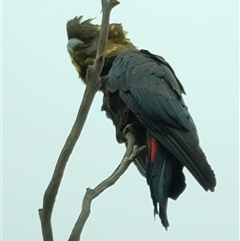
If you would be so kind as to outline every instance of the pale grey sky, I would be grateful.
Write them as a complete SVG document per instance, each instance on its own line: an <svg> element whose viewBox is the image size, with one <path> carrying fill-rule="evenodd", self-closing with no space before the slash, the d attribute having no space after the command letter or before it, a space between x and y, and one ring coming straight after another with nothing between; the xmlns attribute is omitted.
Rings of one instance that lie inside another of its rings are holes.
<svg viewBox="0 0 240 241"><path fill-rule="evenodd" d="M171 64L186 90L187 94L185 100L198 128L202 148L216 173L218 183L215 193L206 193L186 170L187 188L177 201L170 201L168 207L170 226L166 233L158 218L154 221L152 203L148 186L133 164L116 185L108 190L93 202L91 214L82 235L82 240L94 240L115 241L126 240L203 241L238 241L239 192L238 139L238 1L208 0L196 1L136 0L132 1L122 0L120 5L113 10L111 17L111 22L122 22L125 29L129 32L128 36L137 47L147 49L154 53L162 56ZM66 49L67 38L65 25L67 21L77 15L82 15L86 18L97 17L96 24L101 22L100 0L56 1L4 0L3 5L3 64L2 68L3 106L3 162L2 166L3 188L2 208L3 228L2 236L4 241L15 240L42 240L38 210L42 205L43 194L49 182L58 156L74 121L84 88L71 62ZM57 198L52 220L55 240L67 240L79 213L83 196L87 187L94 187L112 172L118 164L124 152L124 146L117 144L113 125L100 110L102 99L100 92L96 97L83 132L69 161Z"/></svg>

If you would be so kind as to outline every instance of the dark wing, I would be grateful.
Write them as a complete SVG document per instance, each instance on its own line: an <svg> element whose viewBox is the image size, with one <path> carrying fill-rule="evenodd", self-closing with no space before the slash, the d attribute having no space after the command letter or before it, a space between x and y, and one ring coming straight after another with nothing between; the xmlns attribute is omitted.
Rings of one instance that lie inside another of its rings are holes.
<svg viewBox="0 0 240 241"><path fill-rule="evenodd" d="M181 96L184 91L182 86L169 66L159 59L159 56L155 56L146 51L129 51L118 55L113 63L113 65L108 75L108 89L111 93L118 91L120 97L129 108L152 135L154 136L187 168L202 186L206 190L214 190L216 183L215 176L208 163L204 154L199 146L199 142L195 125Z"/></svg>

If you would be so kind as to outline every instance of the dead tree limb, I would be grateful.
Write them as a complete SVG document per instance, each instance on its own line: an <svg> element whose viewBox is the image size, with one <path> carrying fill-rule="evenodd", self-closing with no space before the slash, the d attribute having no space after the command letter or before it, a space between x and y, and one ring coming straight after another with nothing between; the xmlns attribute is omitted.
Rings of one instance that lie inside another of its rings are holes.
<svg viewBox="0 0 240 241"><path fill-rule="evenodd" d="M126 137L127 143L127 149L125 153L121 162L117 168L108 178L101 182L98 186L93 189L87 189L86 193L83 199L81 212L73 229L72 232L68 241L79 241L84 226L90 214L91 203L93 199L97 197L99 195L105 190L109 187L115 184L115 183L124 173L127 169L131 163L139 154L141 152L145 149L145 146L140 147L138 148L135 144L134 146L135 140L135 139L134 135L130 132L128 132L125 137Z"/></svg>
<svg viewBox="0 0 240 241"><path fill-rule="evenodd" d="M41 223L43 239L45 241L53 241L53 235L51 222L51 218L54 205L57 194L64 172L67 162L80 135L87 117L89 111L95 95L99 89L101 85L100 80L100 75L104 62L104 52L108 36L108 32L109 20L110 13L114 6L115 6L119 3L114 0L102 0L102 11L103 9L102 24L99 45L96 60L93 65L89 70L87 76L87 83L83 98L74 124L70 133L63 147L57 162L50 182L44 194L43 201L43 205L41 209L39 209L39 214Z"/></svg>

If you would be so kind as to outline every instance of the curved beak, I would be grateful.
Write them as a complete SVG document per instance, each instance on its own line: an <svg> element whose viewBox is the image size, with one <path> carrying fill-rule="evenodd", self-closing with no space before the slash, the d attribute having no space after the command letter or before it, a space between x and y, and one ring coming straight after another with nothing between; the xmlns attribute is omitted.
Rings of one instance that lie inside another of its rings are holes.
<svg viewBox="0 0 240 241"><path fill-rule="evenodd" d="M84 44L84 42L76 38L72 38L68 41L67 45L67 49L70 55L73 56L74 54L74 47L80 44Z"/></svg>

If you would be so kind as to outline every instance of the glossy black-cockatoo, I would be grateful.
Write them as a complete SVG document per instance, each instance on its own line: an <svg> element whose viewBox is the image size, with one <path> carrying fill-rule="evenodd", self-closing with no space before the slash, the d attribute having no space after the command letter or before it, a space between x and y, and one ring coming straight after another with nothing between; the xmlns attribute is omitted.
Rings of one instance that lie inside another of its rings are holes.
<svg viewBox="0 0 240 241"><path fill-rule="evenodd" d="M153 54L146 50L138 50L126 37L126 33L123 29L121 24L109 24L109 34L105 52L105 63L101 75L102 83L101 90L103 94L103 102L102 109L113 122L116 129L116 138L119 143L125 143L124 132L125 128L129 126L135 135L137 146L146 145L147 151L143 153L134 161L140 171L145 177L149 186L154 207L154 214L158 213L162 223L165 228L169 226L167 215L167 207L168 197L176 200L186 187L183 171L183 167L187 168L203 188L207 191L213 191L216 185L216 181L214 173L208 163L205 155L200 147L196 127L183 100L182 96L185 92L183 87L170 65L161 57ZM92 24L92 19L81 22L82 17L76 17L67 23L67 28L68 40L67 48L72 60L82 80L86 82L86 71L89 65L92 65L95 59L98 46L101 26Z"/></svg>

